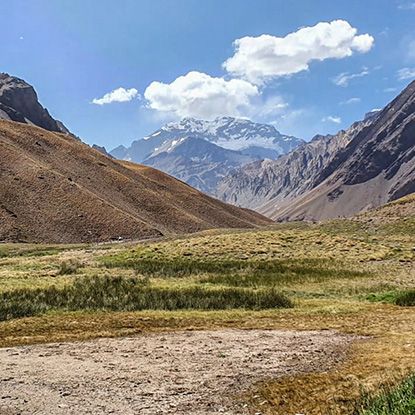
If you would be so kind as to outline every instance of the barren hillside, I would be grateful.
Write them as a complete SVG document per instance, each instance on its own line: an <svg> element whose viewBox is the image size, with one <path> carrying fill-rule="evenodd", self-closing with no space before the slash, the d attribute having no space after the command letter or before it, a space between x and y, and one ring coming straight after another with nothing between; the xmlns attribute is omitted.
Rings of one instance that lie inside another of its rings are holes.
<svg viewBox="0 0 415 415"><path fill-rule="evenodd" d="M204 195L185 184L165 174L151 168L113 160L68 135L52 132L30 125L0 120L0 240L34 242L73 242L104 241L122 238L149 238L171 233L182 233L220 227L237 227L244 228L267 224L268 220L256 213L231 206Z"/></svg>

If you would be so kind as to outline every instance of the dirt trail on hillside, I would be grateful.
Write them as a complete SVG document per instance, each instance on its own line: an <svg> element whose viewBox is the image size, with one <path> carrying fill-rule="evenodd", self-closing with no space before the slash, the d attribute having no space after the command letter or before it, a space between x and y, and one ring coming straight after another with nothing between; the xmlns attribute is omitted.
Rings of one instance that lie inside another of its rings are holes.
<svg viewBox="0 0 415 415"><path fill-rule="evenodd" d="M241 396L258 381L306 372L326 370L345 358L347 347L357 338L338 334L332 331L310 332L250 330L237 330L227 329L216 331L192 331L158 334L146 334L132 338L104 339L82 342L48 344L0 349L0 414L15 415L111 414L134 415L173 414L177 415L228 414L250 414Z"/></svg>

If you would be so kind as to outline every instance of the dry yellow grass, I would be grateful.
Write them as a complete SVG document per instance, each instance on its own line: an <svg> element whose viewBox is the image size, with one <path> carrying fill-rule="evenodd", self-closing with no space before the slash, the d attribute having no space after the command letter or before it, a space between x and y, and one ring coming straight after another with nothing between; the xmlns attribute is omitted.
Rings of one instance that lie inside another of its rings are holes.
<svg viewBox="0 0 415 415"><path fill-rule="evenodd" d="M415 310L384 303L372 303L366 300L367 295L407 289L415 286L415 238L412 232L403 232L401 227L397 225L397 232L387 232L383 226L366 228L366 222L343 221L320 225L279 225L265 230L249 231L210 231L186 237L136 245L131 244L100 245L84 247L64 247L59 251L20 255L18 250L0 258L0 279L2 292L24 287L39 287L68 284L76 277L100 275L135 276L138 271L122 263L142 259L174 261L185 258L190 261L257 261L261 262L284 261L316 261L333 270L326 279L315 281L311 279L285 280L278 287L295 301L295 309L254 311L235 310L202 312L198 311L86 312L54 312L40 316L0 322L0 347L24 344L81 340L99 337L129 336L148 331L218 329L223 327L277 329L318 330L332 329L366 337L354 344L346 361L328 373L312 373L298 377L271 380L257 385L245 396L254 410L266 414L348 414L363 390L375 390L385 382L399 379L415 370ZM179 278L158 276L150 277L152 285L167 287L201 284L206 275L202 273ZM78 267L75 275L58 275L64 261L77 261ZM121 266L107 267L103 265L103 258L117 258ZM346 270L362 273L346 278L340 274Z"/></svg>

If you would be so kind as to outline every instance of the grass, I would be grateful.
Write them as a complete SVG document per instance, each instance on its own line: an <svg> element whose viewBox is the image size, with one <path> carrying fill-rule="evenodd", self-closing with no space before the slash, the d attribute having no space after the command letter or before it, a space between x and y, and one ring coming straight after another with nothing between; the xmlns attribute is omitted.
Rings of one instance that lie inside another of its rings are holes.
<svg viewBox="0 0 415 415"><path fill-rule="evenodd" d="M415 375L412 375L397 386L390 385L382 388L378 394L374 397L369 394L364 396L355 412L355 415L411 415L415 414Z"/></svg>
<svg viewBox="0 0 415 415"><path fill-rule="evenodd" d="M409 290L407 291L399 294L396 299L395 303L400 306L415 306L415 290Z"/></svg>
<svg viewBox="0 0 415 415"><path fill-rule="evenodd" d="M76 274L81 266L83 265L78 262L78 261L71 259L73 260L64 261L61 263L59 268L58 275L69 275Z"/></svg>
<svg viewBox="0 0 415 415"><path fill-rule="evenodd" d="M108 277L84 277L75 279L73 284L59 289L53 286L48 288L31 290L27 289L16 290L0 294L0 321L23 317L38 315L53 310L63 310L67 311L88 310L130 311L149 310L173 310L188 309L215 310L239 308L254 309L288 308L293 306L292 302L285 296L274 290L252 290L231 288L213 289L206 289L199 287L175 288L167 289L149 286L148 281L136 278Z"/></svg>
<svg viewBox="0 0 415 415"><path fill-rule="evenodd" d="M27 244L0 244L0 258L15 257L17 256L22 257L38 257L45 256L56 255L63 251L76 248L81 245L49 245Z"/></svg>
<svg viewBox="0 0 415 415"><path fill-rule="evenodd" d="M317 282L337 278L364 278L368 273L343 268L340 264L324 259L282 260L259 260L255 261L237 260L219 260L174 258L170 259L128 258L121 256L105 257L102 261L107 268L132 268L139 274L153 277L170 278L185 277L208 274L210 275L201 279L201 283L207 283L231 286L271 286L308 281Z"/></svg>
<svg viewBox="0 0 415 415"><path fill-rule="evenodd" d="M368 295L367 298L369 301L376 302L382 302L391 303L395 304L399 306L406 307L415 306L415 290L408 290L404 291L390 291L382 293Z"/></svg>
<svg viewBox="0 0 415 415"><path fill-rule="evenodd" d="M208 231L157 242L86 246L0 245L0 336L0 346L5 347L22 344L134 335L149 331L164 331L182 329L217 329L228 327L249 329L332 330L365 337L354 344L346 360L330 371L269 380L249 391L251 412L268 415L296 413L352 415L358 401L362 409L369 410L374 396L386 393L381 385L415 372L415 346L413 294L415 283L415 236L411 229L412 219L386 223L369 220L365 217L358 220L340 220L322 224L282 224L255 231ZM371 390L371 396L361 400L361 390Z"/></svg>

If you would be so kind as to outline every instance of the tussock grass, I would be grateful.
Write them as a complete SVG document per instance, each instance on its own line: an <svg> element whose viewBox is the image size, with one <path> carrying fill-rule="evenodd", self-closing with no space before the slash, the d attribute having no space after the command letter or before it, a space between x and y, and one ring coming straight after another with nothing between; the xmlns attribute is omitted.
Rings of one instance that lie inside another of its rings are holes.
<svg viewBox="0 0 415 415"><path fill-rule="evenodd" d="M253 402L252 413L259 412L269 415L277 413L338 414L353 414L357 400L363 405L358 410L369 410L372 399L360 400L362 390L376 391L387 382L391 382L415 371L414 307L400 307L396 305L413 305L413 295L403 289L413 290L415 275L412 264L415 259L414 218L406 217L397 222L392 216L389 224L380 220L340 220L322 224L278 224L266 229L251 231L211 231L154 242L80 246L76 249L64 245L58 255L48 257L54 246L0 245L0 303L0 319L10 319L0 322L0 345L4 347L13 345L86 339L99 337L135 335L147 331L226 327L312 330L331 329L341 332L369 336L367 340L355 343L346 362L328 372L272 380L259 387L259 398ZM75 273L59 273L63 263L74 260L83 264ZM280 294L279 290L297 301L293 309L275 310L274 307L288 307L293 304ZM24 316L37 316L32 318L14 318Z"/></svg>
<svg viewBox="0 0 415 415"><path fill-rule="evenodd" d="M64 261L60 264L58 272L58 275L67 275L76 274L82 265L81 263L75 260L67 260L69 261Z"/></svg>
<svg viewBox="0 0 415 415"><path fill-rule="evenodd" d="M201 283L207 283L240 287L272 286L304 281L320 282L331 279L346 278L361 278L370 274L366 272L345 269L335 262L324 259L278 260L249 261L245 260L210 260L175 258L167 259L151 258L125 258L121 256L103 258L103 264L109 268L131 268L142 275L165 278L174 277L187 277L193 275L211 274L201 279Z"/></svg>
<svg viewBox="0 0 415 415"><path fill-rule="evenodd" d="M411 415L415 414L415 375L412 375L399 385L396 387L391 386L383 387L375 397L368 395L364 396L360 403L359 403L354 415Z"/></svg>
<svg viewBox="0 0 415 415"><path fill-rule="evenodd" d="M415 290L409 290L407 291L402 293L398 295L394 303L400 306L415 306Z"/></svg>
<svg viewBox="0 0 415 415"><path fill-rule="evenodd" d="M81 245L53 245L31 244L0 244L0 258L17 257L39 257L52 255L56 255L64 251L78 247Z"/></svg>
<svg viewBox="0 0 415 415"><path fill-rule="evenodd" d="M415 306L415 290L409 290L405 291L390 291L382 293L374 294L373 293L366 297L368 300L374 302L379 302L390 303L405 307Z"/></svg>
<svg viewBox="0 0 415 415"><path fill-rule="evenodd" d="M135 278L107 277L78 277L73 284L59 289L53 286L48 288L32 290L23 289L0 293L0 320L4 321L10 319L37 315L52 310L74 311L79 310L100 310L123 311L196 309L205 310L221 310L239 308L255 310L277 308L288 308L293 306L292 302L286 297L275 290L252 290L236 288L206 289L202 287L170 288L152 287L147 280Z"/></svg>

